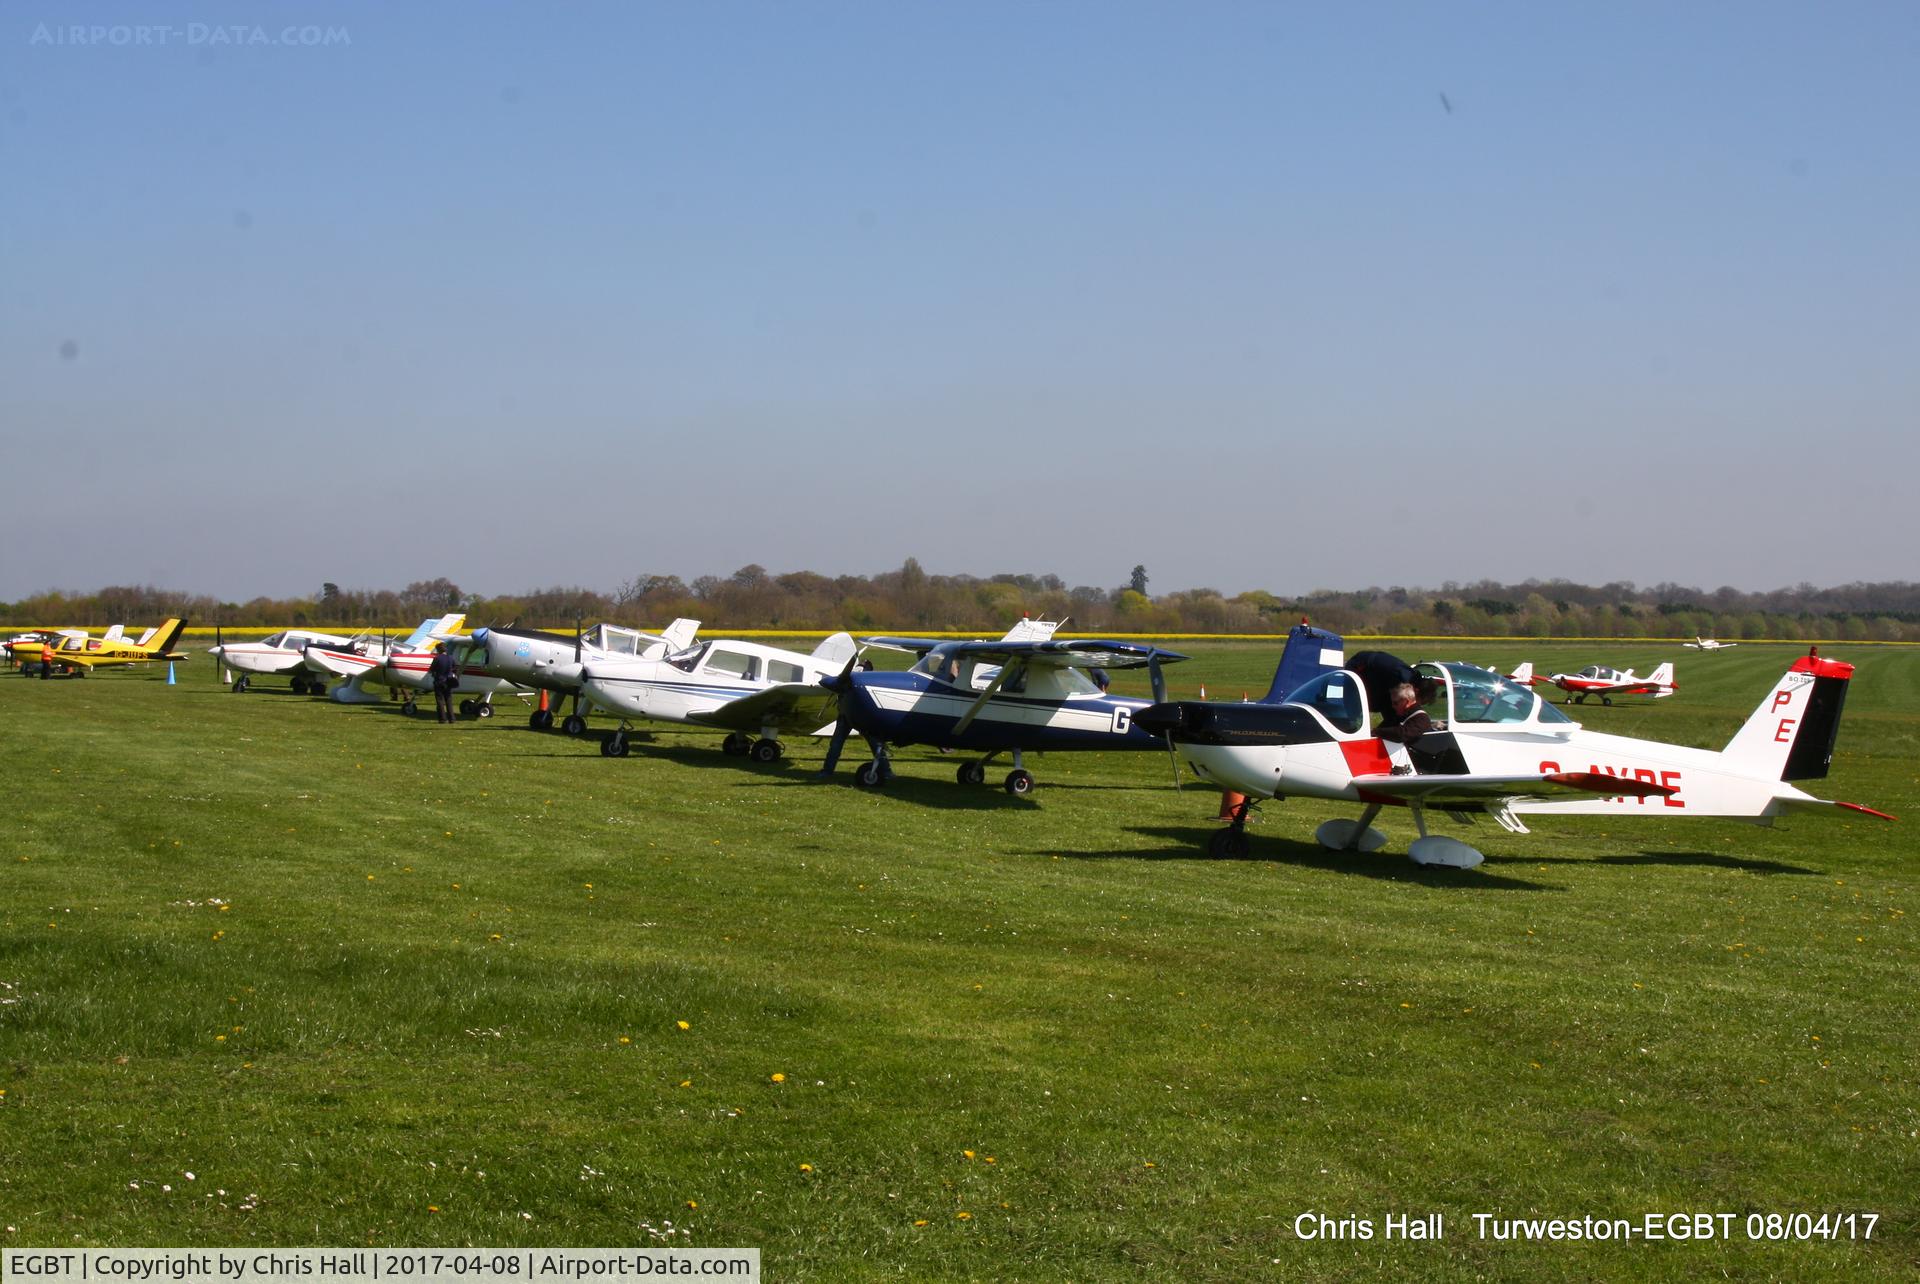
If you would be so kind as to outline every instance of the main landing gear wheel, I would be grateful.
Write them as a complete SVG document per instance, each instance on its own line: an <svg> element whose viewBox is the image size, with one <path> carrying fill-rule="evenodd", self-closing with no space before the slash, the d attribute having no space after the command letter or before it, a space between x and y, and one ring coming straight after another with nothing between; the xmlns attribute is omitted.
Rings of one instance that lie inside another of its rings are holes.
<svg viewBox="0 0 1920 1284"><path fill-rule="evenodd" d="M764 737L751 745L750 754L753 761L764 765L778 761L785 753L784 747L778 740Z"/></svg>
<svg viewBox="0 0 1920 1284"><path fill-rule="evenodd" d="M878 788L886 783L886 775L878 762L870 761L863 764L856 770L854 778L857 785L869 788Z"/></svg>
<svg viewBox="0 0 1920 1284"><path fill-rule="evenodd" d="M1231 859L1245 858L1250 849L1250 842L1244 831L1237 828L1226 828L1215 832L1210 836L1208 844L1209 855L1216 858Z"/></svg>
<svg viewBox="0 0 1920 1284"><path fill-rule="evenodd" d="M1025 769L1015 768L1005 779L1003 787L1012 796L1019 797L1030 794L1034 787L1034 778Z"/></svg>
<svg viewBox="0 0 1920 1284"><path fill-rule="evenodd" d="M403 714L410 717L416 715L418 711L417 702L413 699L409 698L404 700L401 705L401 710Z"/></svg>
<svg viewBox="0 0 1920 1284"><path fill-rule="evenodd" d="M489 701L482 701L475 703L474 716L480 719L487 719L494 716L494 709Z"/></svg>
<svg viewBox="0 0 1920 1284"><path fill-rule="evenodd" d="M249 679L247 675L242 675L233 682L231 689L234 693L243 693L249 688Z"/></svg>
<svg viewBox="0 0 1920 1284"><path fill-rule="evenodd" d="M308 691L308 684L303 674L295 673L291 680L292 691L296 694L305 695Z"/></svg>
<svg viewBox="0 0 1920 1284"><path fill-rule="evenodd" d="M1602 695L1601 700L1602 706L1611 707L1611 701L1610 697Z"/></svg>
<svg viewBox="0 0 1920 1284"><path fill-rule="evenodd" d="M532 730L539 731L546 731L551 730L554 724L554 715L550 709L537 709L530 715L529 725Z"/></svg>
<svg viewBox="0 0 1920 1284"><path fill-rule="evenodd" d="M459 713L461 717L471 718L475 716L475 712L476 702L470 698L461 701L458 707Z"/></svg>
<svg viewBox="0 0 1920 1284"><path fill-rule="evenodd" d="M751 751L753 744L751 737L739 732L729 734L723 741L722 750L730 756L745 756Z"/></svg>
<svg viewBox="0 0 1920 1284"><path fill-rule="evenodd" d="M983 784L986 778L986 772L984 764L977 762L969 762L961 764L955 776L961 785L977 786Z"/></svg>
<svg viewBox="0 0 1920 1284"><path fill-rule="evenodd" d="M630 750L627 733L623 730L617 730L601 741L601 752L603 756L622 758L628 756Z"/></svg>
<svg viewBox="0 0 1920 1284"><path fill-rule="evenodd" d="M580 714L571 714L562 721L561 728L566 735L576 737L583 735L586 729L586 721ZM549 713L549 723L552 717Z"/></svg>

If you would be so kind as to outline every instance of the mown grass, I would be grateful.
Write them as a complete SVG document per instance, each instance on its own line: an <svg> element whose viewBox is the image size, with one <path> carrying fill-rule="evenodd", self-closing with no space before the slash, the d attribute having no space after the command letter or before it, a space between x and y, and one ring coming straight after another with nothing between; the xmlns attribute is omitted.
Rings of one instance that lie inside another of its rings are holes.
<svg viewBox="0 0 1920 1284"><path fill-rule="evenodd" d="M622 761L502 716L453 728L269 690L231 696L202 662L171 688L150 671L50 682L0 676L0 738L9 768L0 975L0 1243L24 1244L757 1244L770 1279L1354 1276L1665 1277L1677 1272L1905 1278L1920 1252L1913 846L1903 826L1847 817L1768 830L1714 821L1542 820L1527 837L1475 826L1489 863L1470 874L1419 871L1406 860L1404 819L1378 856L1332 855L1311 844L1312 827L1340 809L1295 801L1260 812L1248 860L1205 858L1215 799L1192 783L1175 793L1163 754L1041 757L1032 799L954 784L956 759L910 750L885 794L812 780L818 745L775 770L738 765L707 735L662 729ZM1477 644L1457 658L1553 668L1680 659L1676 699L1578 711L1592 726L1720 746L1793 654L1760 645L1703 657L1660 646ZM1630 1217L1656 1211L1877 1211L1872 1243L1530 1245L1479 1241L1469 1214ZM1835 652L1859 664L1833 776L1813 791L1910 814L1920 793L1920 653L1852 646ZM1175 694L1265 692L1273 646L1188 643ZM1293 1219L1311 1210L1342 1218L1445 1212L1445 1241L1302 1242Z"/></svg>

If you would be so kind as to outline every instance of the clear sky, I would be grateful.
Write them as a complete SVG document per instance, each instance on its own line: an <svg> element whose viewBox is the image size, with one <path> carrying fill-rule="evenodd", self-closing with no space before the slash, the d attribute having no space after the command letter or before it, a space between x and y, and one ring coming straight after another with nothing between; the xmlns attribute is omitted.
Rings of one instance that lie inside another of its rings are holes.
<svg viewBox="0 0 1920 1284"><path fill-rule="evenodd" d="M607 589L638 573L880 572L914 555L933 573L1057 572L1071 583L1118 584L1144 562L1154 588L1305 589L1533 576L1754 587L1920 577L1920 5L1852 3L1321 4L990 2L498 4L12 3L0 22L0 594L142 582L239 599L447 576L478 593L572 583Z"/></svg>

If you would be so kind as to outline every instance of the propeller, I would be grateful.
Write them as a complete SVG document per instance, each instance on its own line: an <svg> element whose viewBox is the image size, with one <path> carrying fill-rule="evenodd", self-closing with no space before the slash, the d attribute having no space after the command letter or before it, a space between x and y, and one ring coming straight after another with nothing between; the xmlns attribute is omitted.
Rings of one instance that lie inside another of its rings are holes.
<svg viewBox="0 0 1920 1284"><path fill-rule="evenodd" d="M851 716L854 708L855 684L851 676L858 659L857 653L849 657L841 672L835 677L821 679L820 685L837 694L836 720L821 770L821 775L832 775L852 731Z"/></svg>
<svg viewBox="0 0 1920 1284"><path fill-rule="evenodd" d="M577 666L582 663L583 649L583 619L576 616L576 634L574 642L574 662Z"/></svg>
<svg viewBox="0 0 1920 1284"><path fill-rule="evenodd" d="M1156 704L1167 703L1168 693L1157 650L1149 656L1148 669L1151 691ZM1182 786L1178 757L1169 726L1162 733L1168 752L1174 788L1178 791Z"/></svg>
<svg viewBox="0 0 1920 1284"><path fill-rule="evenodd" d="M217 622L216 627L216 646L212 649L211 654L215 662L216 674L220 673L224 658L224 645L221 627Z"/></svg>

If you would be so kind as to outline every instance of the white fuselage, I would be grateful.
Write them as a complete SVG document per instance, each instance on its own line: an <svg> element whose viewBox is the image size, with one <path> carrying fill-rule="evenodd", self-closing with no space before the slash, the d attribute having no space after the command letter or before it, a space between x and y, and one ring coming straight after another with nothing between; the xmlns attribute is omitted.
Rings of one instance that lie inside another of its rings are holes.
<svg viewBox="0 0 1920 1284"><path fill-rule="evenodd" d="M812 656L745 641L722 640L705 643L670 657L598 660L586 666L582 681L582 694L596 706L626 717L682 722L773 686L788 683L815 683L838 672L840 667Z"/></svg>
<svg viewBox="0 0 1920 1284"><path fill-rule="evenodd" d="M255 675L274 675L289 674L306 668L305 649L308 645L344 648L352 644L350 639L311 631L289 630L256 642L224 643L209 650L218 657L222 665L236 672Z"/></svg>

